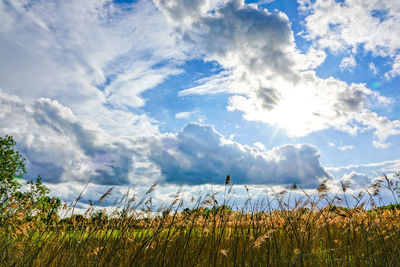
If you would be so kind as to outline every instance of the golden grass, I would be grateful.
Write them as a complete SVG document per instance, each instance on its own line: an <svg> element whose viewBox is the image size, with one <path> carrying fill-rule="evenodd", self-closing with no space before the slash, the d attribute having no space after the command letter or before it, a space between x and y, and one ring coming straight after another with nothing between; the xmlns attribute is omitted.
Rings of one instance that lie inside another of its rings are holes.
<svg viewBox="0 0 400 267"><path fill-rule="evenodd" d="M184 209L184 204L178 192L167 208L160 211L157 216L150 216L153 212L149 203L154 186L140 199L124 197L109 217L93 217L93 207L89 208L84 216L73 216L62 220L54 219L46 222L39 216L26 218L26 210L30 207L20 208L11 200L8 205L0 227L0 266L7 266L399 266L400 246L400 210L363 209L373 204L373 194L368 198L355 196L356 204L351 207L338 207L343 201L337 196L329 198L324 182L312 196L304 192L304 197L291 203L283 201L285 195L291 192L282 192L271 200L254 204L250 199L241 210L232 211L228 208L230 187L226 191L226 197L222 205L217 206L214 193L199 199L191 209ZM65 212L70 212L76 205L65 206ZM98 202L102 201L110 194L111 189L102 196ZM343 185L343 195L348 188ZM290 190L298 190L296 186Z"/></svg>

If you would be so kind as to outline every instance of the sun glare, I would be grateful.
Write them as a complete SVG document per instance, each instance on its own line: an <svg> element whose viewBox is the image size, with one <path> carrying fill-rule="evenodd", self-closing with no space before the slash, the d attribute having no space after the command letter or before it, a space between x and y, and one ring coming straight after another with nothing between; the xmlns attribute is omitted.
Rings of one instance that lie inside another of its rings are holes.
<svg viewBox="0 0 400 267"><path fill-rule="evenodd" d="M298 86L293 90L287 90L283 91L281 100L277 106L271 111L268 117L270 122L285 130L289 136L302 136L307 134L318 122L317 117L313 110L314 102L314 97L310 89L302 86Z"/></svg>

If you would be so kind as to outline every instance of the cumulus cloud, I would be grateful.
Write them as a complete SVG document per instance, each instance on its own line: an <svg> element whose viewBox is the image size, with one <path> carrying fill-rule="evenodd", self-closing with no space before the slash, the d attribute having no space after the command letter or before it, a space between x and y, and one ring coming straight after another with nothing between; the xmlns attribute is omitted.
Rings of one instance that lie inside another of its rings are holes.
<svg viewBox="0 0 400 267"><path fill-rule="evenodd" d="M379 144L380 142L382 145L389 136L398 135L400 134L400 120L395 120L391 121L385 117L381 116L376 113L369 110L363 110L358 118L359 122L365 125L368 125L369 128L375 129L374 134L377 136Z"/></svg>
<svg viewBox="0 0 400 267"><path fill-rule="evenodd" d="M337 181L338 186L341 187L340 183L342 183L345 185L349 185L349 188L355 190L366 188L371 184L372 180L372 179L367 176L367 175L353 171L349 173L344 175L338 180Z"/></svg>
<svg viewBox="0 0 400 267"><path fill-rule="evenodd" d="M166 27L162 16L156 16L159 11L147 1L140 2L131 8L119 10L111 1L87 2L80 10L80 14L73 13L78 2L58 3L39 1L25 7L19 2L1 5L2 17L6 25L1 32L4 55L8 55L6 62L13 64L8 69L12 78L1 77L3 88L0 128L2 134L13 134L28 161L30 173L42 174L47 182L66 185L71 182L83 182L92 177L95 184L117 184L121 185L147 183L151 180L172 183L204 184L209 182L208 173L210 168L213 175L225 176L228 171L241 183L274 184L298 182L306 187L316 185L322 178L330 176L320 164L318 150L308 145L288 145L263 153L255 149L227 140L210 127L190 124L179 133L160 136L149 124L149 119L120 110L106 109L103 104L141 106L140 93L158 84L167 76L178 72L175 61L183 57ZM246 7L237 12L240 2L233 2L220 9L220 18L201 18L214 37L221 37L220 45L214 42L204 43L201 51L211 60L218 58L227 69L232 68L238 63L246 68L231 70L244 76L256 72L268 72L271 77L279 71L287 74L288 79L294 79L293 71L286 68L291 64L285 53L292 48L284 40L292 38L287 17L283 14L273 14ZM164 1L167 7L164 11L173 13L175 19L182 21L182 27L192 22L204 7L202 0L179 11L184 4L172 5ZM234 52L224 47L232 41L224 17L230 15L234 20L244 22L243 27L237 34L238 41L248 39L247 43L232 42L236 47ZM255 92L267 102L279 97L274 89L255 85ZM203 26L199 26L185 44L192 44L208 36L203 32ZM247 45L263 54L263 60L258 60L258 54L248 58L242 56L240 50L247 49ZM21 69L24 79L15 79L15 69ZM150 30L145 17L160 17L152 21ZM19 54L27 54L26 62L17 59ZM246 26L246 20L254 15L257 19ZM14 23L16 17L23 17L23 22ZM144 36L139 43L134 37L138 35ZM262 65L265 60L272 62L271 66ZM243 82L248 83L252 78L243 77ZM47 16L53 12L61 16ZM132 133L133 126L141 126ZM167 67L155 68L160 63ZM16 47L10 40L21 44ZM114 18L114 12L122 15ZM26 42L32 39L40 43ZM264 31L264 35L259 36L259 31ZM32 24L41 26L29 28ZM275 32L276 37L271 35L270 31ZM287 33L282 37L281 30Z"/></svg>
<svg viewBox="0 0 400 267"><path fill-rule="evenodd" d="M323 62L326 56L325 51L311 47L307 53L301 53L296 48L289 20L285 14L258 8L257 5L248 5L239 0L228 1L212 10L206 1L199 1L190 8L179 1L154 1L178 32L181 40L192 46L204 59L218 62L226 70L199 81L200 85L180 91L179 95L202 94L212 94L226 92L233 94L229 101L228 110L238 110L242 112L245 119L264 122L282 127L291 136L303 136L315 131L326 129L330 127L353 134L367 130L373 130L382 142L389 135L396 134L397 122L388 121L386 125L391 131L386 137L377 126L382 117L368 109L373 103L386 104L390 102L388 99L369 89L363 84L348 84L332 77L324 79L318 77L313 69ZM343 61L342 68L352 68L356 63L353 55ZM196 16L190 15L195 10ZM364 116L369 116L367 121Z"/></svg>
<svg viewBox="0 0 400 267"><path fill-rule="evenodd" d="M27 158L31 175L41 174L46 182L56 183L76 180L81 181L92 177L98 184L122 184L144 182L157 177L157 168L146 159L151 141L159 132L153 120L145 115L134 114L126 107L139 107L146 104L140 93L157 85L170 75L180 73L179 66L187 56L183 53L184 49L171 35L172 29L165 23L165 19L151 1L138 1L132 4L117 4L110 0L92 1L19 1L1 1L0 6L0 54L1 118L0 133L13 135Z"/></svg>
<svg viewBox="0 0 400 267"><path fill-rule="evenodd" d="M355 53L362 49L371 52L375 56L386 57L393 60L392 66L396 71L390 71L385 77L392 78L399 75L396 66L396 60L400 47L400 30L398 26L400 22L400 1L384 0L358 1L354 0L339 1L331 0L319 0L315 1L307 0L299 0L299 9L306 13L305 24L307 30L305 37L315 42L318 47L324 49L329 49L335 53L339 53L350 49Z"/></svg>
<svg viewBox="0 0 400 267"><path fill-rule="evenodd" d="M267 79L278 75L295 82L297 76L292 67L294 63L290 56L294 51L294 38L290 29L288 17L283 13L272 13L265 10L258 10L256 5L246 5L239 1L227 1L212 14L207 12L210 8L206 1L198 1L202 4L187 6L177 1L155 1L158 6L181 33L181 39L196 47L196 51L207 60L213 60L217 62L230 72L229 77L225 71L224 76L218 75L216 81L206 81L204 86L185 91L181 94L200 92L212 92L217 88L234 88L239 92L246 92L251 90L262 95L264 90L271 91L273 95L278 95L275 88L266 83ZM197 16L191 16L193 11Z"/></svg>
<svg viewBox="0 0 400 267"><path fill-rule="evenodd" d="M330 172L321 164L319 154L316 148L308 144L294 145L285 145L268 150L259 143L253 147L245 146L225 138L210 125L188 124L177 134L156 134L133 138L124 138L111 136L97 128L84 124L76 118L72 111L53 100L42 98L30 105L24 104L18 97L0 93L0 135L10 134L15 136L18 143L18 148L27 159L29 174L42 174L48 186L52 189L54 194L65 200L72 200L76 198L86 181L92 177L92 181L83 200L95 200L112 185L117 185L111 201L125 193L129 186L134 186L133 193L141 195L152 182L158 181L162 184L154 197L154 202L160 204L169 200L168 196L178 190L178 186L184 184L191 185L187 190L193 193L208 192L210 182L221 185L226 174L230 173L236 183L259 185L252 188L257 196L263 194L264 190L272 194L271 188L296 183L304 188L315 188L323 179L329 179L334 183ZM360 188L361 184L351 175L355 187ZM243 200L239 193L238 200Z"/></svg>
<svg viewBox="0 0 400 267"><path fill-rule="evenodd" d="M332 178L320 163L319 154L316 148L308 144L280 146L268 151L263 151L226 139L211 126L195 124L187 124L179 134L168 134L161 138L162 146L152 152L152 159L160 168L167 183L188 184L202 184L212 182L221 184L228 172L238 184L291 184L295 182L305 187L316 187L324 178Z"/></svg>
<svg viewBox="0 0 400 267"><path fill-rule="evenodd" d="M27 159L29 174L42 174L46 182L56 184L70 182L82 183L91 178L94 184L103 185L148 185L152 182L179 184L207 184L212 179L221 179L229 172L238 183L253 184L289 184L295 182L306 187L316 186L322 179L331 177L320 163L317 149L309 145L287 145L268 150L259 150L253 147L245 146L223 137L211 126L196 124L188 124L177 134L168 133L125 137L112 136L77 119L71 110L48 98L41 98L30 105L24 104L18 97L0 93L0 135L14 135L20 150Z"/></svg>
<svg viewBox="0 0 400 267"><path fill-rule="evenodd" d="M0 1L0 69L0 106L0 135L13 135L27 160L30 175L40 174L58 192L65 192L66 198L75 198L78 187L92 177L98 191L112 184L124 189L129 185L136 185L139 191L158 179L164 186L186 183L200 187L210 182L209 178L223 179L228 172L239 183L278 185L296 182L304 187L315 187L323 179L332 177L321 164L317 149L309 145L287 145L268 150L257 144L257 148L246 146L225 138L208 125L188 124L181 132L160 134L152 119L147 116L132 113L133 108L142 107L145 103L142 93L164 81L169 76L181 73L180 66L185 60L195 57L217 62L222 70L213 76L199 80L197 85L183 91L178 95L203 94L222 92L234 94L230 99L229 109L242 111L246 119L277 124L296 136L331 127L352 133L368 130L375 131L379 142L384 142L387 137L399 133L399 123L382 117L368 109L370 98L379 103L387 103L387 99L359 84L350 85L333 78L325 79L318 78L313 70L325 60L326 53L317 47L303 53L297 51L289 20L284 13L259 9L256 4L248 5L240 1L183 1L159 0L154 2L142 0L132 4L115 4L112 0L66 1ZM180 113L177 117L188 117L189 113Z"/></svg>
<svg viewBox="0 0 400 267"><path fill-rule="evenodd" d="M380 178L375 176L370 177L366 174L354 171L346 173L338 179L333 179L328 181L327 185L329 189L329 194L331 198L338 197L345 201L342 204L350 207L354 205L360 205L361 202L357 201L354 197L358 196L362 196L363 200L368 203L369 196L366 191L372 192L371 185ZM387 191L382 189L379 196L380 200L384 203L392 198L392 196L388 196Z"/></svg>
<svg viewBox="0 0 400 267"><path fill-rule="evenodd" d="M350 182L352 186L360 188L366 187L370 185L371 184L371 180L367 175L359 173L353 171L350 174L346 175L343 177L342 178L343 181L348 181Z"/></svg>
<svg viewBox="0 0 400 267"><path fill-rule="evenodd" d="M373 163L361 164L357 164L340 167L326 167L326 169L336 177L342 177L352 172L362 173L370 177L376 177L381 175L384 173L391 174L399 171L400 167L400 158L395 160Z"/></svg>
<svg viewBox="0 0 400 267"><path fill-rule="evenodd" d="M285 97L273 110L266 107L264 102L255 95L246 96L240 95L236 95L230 98L230 103L227 109L244 111L244 119L265 122L285 128L288 135L295 136L302 136L314 131L322 130L331 127L348 133L354 135L360 132L368 130L373 130L377 137L383 141L389 136L398 134L398 121L391 121L368 109L369 104L372 100L383 103L387 103L388 99L367 88L361 84L347 84L334 78L323 79L316 76L315 72L310 71L302 73L302 82L282 92Z"/></svg>
<svg viewBox="0 0 400 267"><path fill-rule="evenodd" d="M137 138L123 138L110 135L98 128L93 127L78 120L70 109L63 106L57 101L42 97L30 105L24 104L18 97L0 93L0 132L2 136L7 134L15 137L20 150L27 159L29 174L34 175L42 175L46 182L57 183L71 181L87 181L90 177L96 184L117 184L140 183L152 178L157 178L157 167L146 159L147 144L151 144L150 140L144 143L142 139L146 137L134 136Z"/></svg>

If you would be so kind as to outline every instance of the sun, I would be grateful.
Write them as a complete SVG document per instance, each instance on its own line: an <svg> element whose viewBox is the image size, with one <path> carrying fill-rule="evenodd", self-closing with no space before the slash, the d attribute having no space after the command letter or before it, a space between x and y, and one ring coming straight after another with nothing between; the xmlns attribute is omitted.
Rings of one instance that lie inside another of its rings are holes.
<svg viewBox="0 0 400 267"><path fill-rule="evenodd" d="M316 95L311 88L303 85L299 85L293 88L284 88L281 92L281 96L280 100L274 109L273 109L266 114L266 121L280 128L284 129L289 136L304 136L316 129L322 129L326 126L317 110L320 110Z"/></svg>

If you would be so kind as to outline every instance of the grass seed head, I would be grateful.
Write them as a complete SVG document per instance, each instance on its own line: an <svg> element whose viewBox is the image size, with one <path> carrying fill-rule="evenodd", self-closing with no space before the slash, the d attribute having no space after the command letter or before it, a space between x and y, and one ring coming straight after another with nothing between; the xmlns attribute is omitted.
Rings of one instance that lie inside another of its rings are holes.
<svg viewBox="0 0 400 267"><path fill-rule="evenodd" d="M109 188L100 198L99 197L98 204L101 204L107 196L111 193L114 188L115 187L113 187Z"/></svg>
<svg viewBox="0 0 400 267"><path fill-rule="evenodd" d="M225 185L231 184L231 178L230 174L228 174L225 180Z"/></svg>
<svg viewBox="0 0 400 267"><path fill-rule="evenodd" d="M327 193L329 190L327 184L326 186L327 180L324 180L318 187L317 189L318 193L323 194Z"/></svg>

